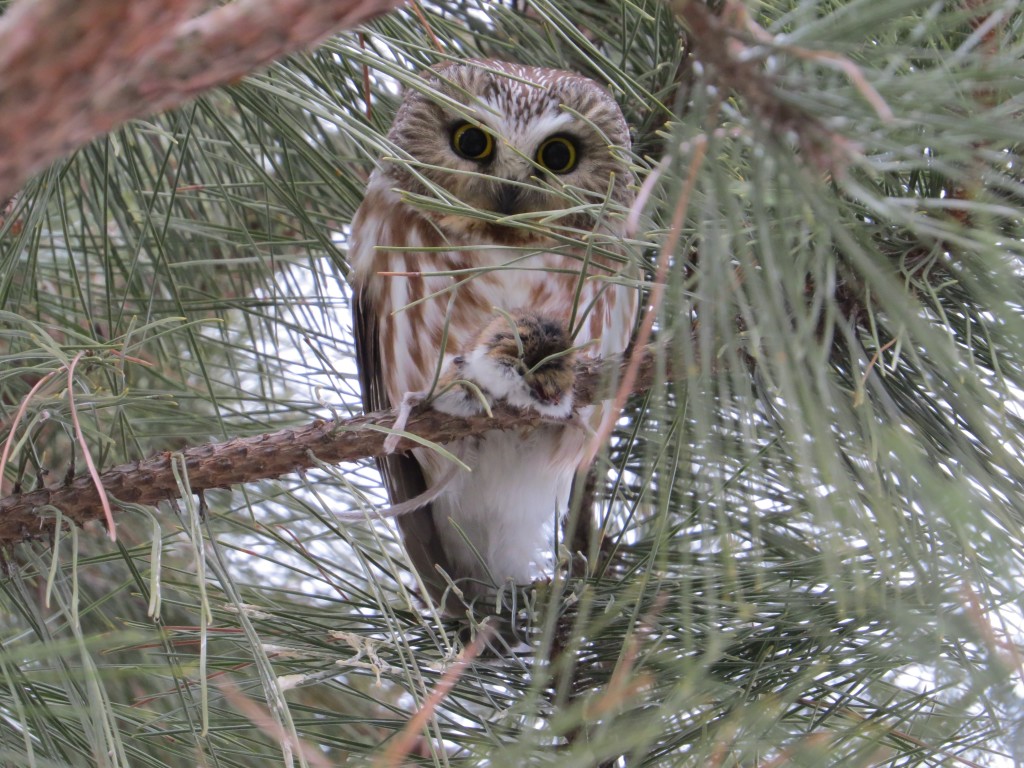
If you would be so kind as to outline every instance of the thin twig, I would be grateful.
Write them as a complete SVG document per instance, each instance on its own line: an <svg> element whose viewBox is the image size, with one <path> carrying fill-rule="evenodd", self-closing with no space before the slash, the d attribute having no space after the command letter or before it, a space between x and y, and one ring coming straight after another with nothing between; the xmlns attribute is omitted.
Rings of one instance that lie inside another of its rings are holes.
<svg viewBox="0 0 1024 768"><path fill-rule="evenodd" d="M690 31L695 57L707 66L709 78L725 92L735 93L743 99L749 113L781 139L791 134L795 136L804 158L818 170L840 177L857 152L857 147L843 135L831 129L815 116L781 99L777 84L748 46L747 41L774 46L780 50L788 50L785 46L776 44L769 34L754 23L742 5L729 0L724 5L721 15L717 15L703 2L676 0L673 6ZM841 69L885 122L891 118L891 111L860 71L850 61L830 52L794 48L788 52L800 58L817 60L831 67Z"/></svg>
<svg viewBox="0 0 1024 768"><path fill-rule="evenodd" d="M67 391L72 425L82 451L89 477L93 483L103 510L107 525L108 535L111 541L116 541L116 529L110 502L94 462L79 419L74 391L74 370L84 353L79 352L67 367Z"/></svg>
<svg viewBox="0 0 1024 768"><path fill-rule="evenodd" d="M466 669L485 647L494 632L489 625L483 624L472 642L461 652L456 660L444 673L433 690L424 702L422 707L411 717L402 730L390 743L374 762L375 768L397 768L411 751L417 737L441 704L464 673Z"/></svg>
<svg viewBox="0 0 1024 768"><path fill-rule="evenodd" d="M267 709L247 697L230 680L223 680L218 683L218 687L226 702L251 723L260 732L268 735L280 744L285 753L300 751L307 762L316 768L329 768L332 764L314 744L300 740L296 741L293 735L288 733Z"/></svg>
<svg viewBox="0 0 1024 768"><path fill-rule="evenodd" d="M588 465L607 442L630 394L634 391L641 363L652 334L654 324L664 297L670 265L674 262L678 245L681 239L690 197L695 186L699 170L707 149L707 141L699 142L691 160L685 184L674 209L669 235L662 247L646 313L634 343L633 353L624 369L621 382L612 406L606 410L600 426L588 446L584 465Z"/></svg>
<svg viewBox="0 0 1024 768"><path fill-rule="evenodd" d="M5 442L3 451L0 455L0 480L4 477L7 462L16 440L17 429L20 424L29 405L41 389L53 378L58 374L60 370L55 370L47 373L36 382L20 404L10 425L7 438Z"/></svg>

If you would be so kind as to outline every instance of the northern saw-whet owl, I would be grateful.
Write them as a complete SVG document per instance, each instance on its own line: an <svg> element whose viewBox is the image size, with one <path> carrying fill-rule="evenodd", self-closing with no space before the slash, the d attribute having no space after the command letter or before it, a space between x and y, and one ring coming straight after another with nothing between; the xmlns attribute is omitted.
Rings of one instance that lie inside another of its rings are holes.
<svg viewBox="0 0 1024 768"><path fill-rule="evenodd" d="M407 92L387 137L404 158L384 161L371 177L365 198L354 219L350 243L357 355L364 405L369 411L400 407L409 393L439 391L459 379L472 381L485 397L535 409L547 419L531 432L493 431L446 446L472 470L459 469L427 447L387 456L378 461L394 505L422 496L432 500L398 518L406 550L429 593L452 614L460 607L440 567L469 602L511 582L519 586L542 574L551 549L553 525L567 511L573 482L583 465L589 434L581 425L599 423L604 406L587 406L570 421L573 358L604 357L623 352L629 342L637 309L637 292L623 244L623 213L633 202L634 177L628 166L629 131L617 102L593 80L570 72L492 61L466 61L438 65L423 75L433 93ZM464 414L476 407L471 388L456 384L435 400L438 409ZM527 221L526 227L507 224L511 217Z"/></svg>

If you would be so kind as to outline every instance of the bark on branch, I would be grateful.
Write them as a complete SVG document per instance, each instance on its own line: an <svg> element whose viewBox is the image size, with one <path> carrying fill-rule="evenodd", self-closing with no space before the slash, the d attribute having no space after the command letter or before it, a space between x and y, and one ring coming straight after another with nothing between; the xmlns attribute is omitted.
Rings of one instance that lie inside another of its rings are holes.
<svg viewBox="0 0 1024 768"><path fill-rule="evenodd" d="M707 3L690 0L673 0L672 6L689 31L695 57L705 65L709 79L717 84L723 92L736 94L742 98L747 110L784 142L790 135L795 136L802 155L816 170L840 176L860 150L855 144L811 114L780 97L779 86L763 64L769 51L778 51L796 59L814 62L822 67L842 72L884 123L893 119L892 110L852 60L832 51L797 47L776 39L753 20L745 5L737 0L723 0L717 13Z"/></svg>
<svg viewBox="0 0 1024 768"><path fill-rule="evenodd" d="M196 446L176 453L164 452L145 460L122 464L103 473L100 480L111 501L150 505L180 497L172 462L184 463L190 487L194 493L279 477L315 467L318 461L331 464L381 455L387 434L379 429L394 424L394 411L372 413L340 421L317 420L304 427ZM29 538L51 535L55 520L54 507L79 525L103 518L99 492L91 477L86 474L58 487L46 488L0 498L0 546L7 546ZM460 419L428 408L411 416L405 430L435 443L445 443L461 437L497 429L530 429L541 422L537 414L498 405L492 419L483 415ZM609 396L608 382L617 380L625 361L612 359L601 361L585 361L578 364L575 397L579 407ZM640 365L633 391L643 391L652 385L656 361L651 347L638 350ZM398 450L414 447L415 443L403 438Z"/></svg>
<svg viewBox="0 0 1024 768"><path fill-rule="evenodd" d="M236 0L222 5L208 0L20 0L0 16L0 180L0 203L15 193L23 181L57 159L132 118L143 117L181 105L204 90L233 81L278 58L312 46L339 29L351 27L398 5L401 0Z"/></svg>

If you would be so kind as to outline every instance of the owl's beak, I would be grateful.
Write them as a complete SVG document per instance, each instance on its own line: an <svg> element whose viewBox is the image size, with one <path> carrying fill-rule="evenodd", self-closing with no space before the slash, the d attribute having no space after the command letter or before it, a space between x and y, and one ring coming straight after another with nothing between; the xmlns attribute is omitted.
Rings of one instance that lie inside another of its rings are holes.
<svg viewBox="0 0 1024 768"><path fill-rule="evenodd" d="M508 216L522 212L522 204L524 196L522 188L514 184L506 182L499 182L496 186L493 195L493 210L497 213Z"/></svg>

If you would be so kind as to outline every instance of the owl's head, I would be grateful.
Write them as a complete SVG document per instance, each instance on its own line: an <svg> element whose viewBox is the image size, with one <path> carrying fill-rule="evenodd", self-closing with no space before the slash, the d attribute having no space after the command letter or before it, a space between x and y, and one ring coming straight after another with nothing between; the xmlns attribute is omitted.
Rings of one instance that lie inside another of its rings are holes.
<svg viewBox="0 0 1024 768"><path fill-rule="evenodd" d="M612 201L626 206L631 201L633 177L625 159L630 143L628 127L617 103L600 85L585 77L571 72L492 61L470 61L441 64L423 75L439 96L410 91L402 103L388 136L393 143L412 157L413 167L391 162L383 171L402 190L430 196L430 184L439 186L471 208L505 216L566 209L574 199L598 204L610 195ZM501 229L471 216L445 215L438 222L449 230ZM586 213L568 213L557 220L560 225L586 227Z"/></svg>

